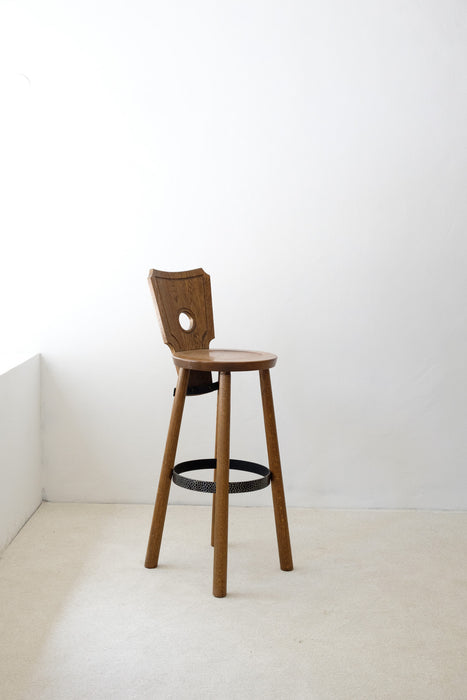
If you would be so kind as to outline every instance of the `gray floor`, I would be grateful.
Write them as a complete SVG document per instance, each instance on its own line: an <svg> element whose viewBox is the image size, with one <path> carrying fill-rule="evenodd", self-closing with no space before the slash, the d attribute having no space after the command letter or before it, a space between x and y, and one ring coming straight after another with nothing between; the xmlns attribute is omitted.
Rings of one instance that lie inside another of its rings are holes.
<svg viewBox="0 0 467 700"><path fill-rule="evenodd" d="M140 699L306 698L313 700L382 699L467 700L467 513L289 510L296 569L292 573L279 571L271 508L231 508L228 598L216 599L211 596L212 551L209 545L210 508L177 506L169 507L159 569L147 571L142 564L152 509L148 506L43 504L2 556L0 563L0 697L5 700Z"/></svg>

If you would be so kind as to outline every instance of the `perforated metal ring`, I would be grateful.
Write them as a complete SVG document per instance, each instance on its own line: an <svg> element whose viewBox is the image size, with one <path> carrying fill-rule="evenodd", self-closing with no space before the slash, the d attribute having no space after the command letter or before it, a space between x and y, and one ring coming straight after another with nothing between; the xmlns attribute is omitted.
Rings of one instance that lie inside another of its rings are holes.
<svg viewBox="0 0 467 700"><path fill-rule="evenodd" d="M180 463L173 468L172 477L174 483L183 488L196 491L208 493L216 493L216 486L215 482L192 479L182 476L183 473L203 469L216 469L216 459L200 459L198 460L192 460ZM271 477L270 470L264 466L259 464L242 460L230 459L228 468L260 475L261 478L244 481L234 482L229 482L229 493L238 493L251 492L265 488L269 485Z"/></svg>

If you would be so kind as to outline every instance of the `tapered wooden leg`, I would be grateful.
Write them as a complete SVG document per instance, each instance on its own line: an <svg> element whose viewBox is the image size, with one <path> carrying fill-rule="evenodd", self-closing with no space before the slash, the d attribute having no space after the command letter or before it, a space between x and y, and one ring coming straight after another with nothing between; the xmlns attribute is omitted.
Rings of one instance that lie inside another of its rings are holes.
<svg viewBox="0 0 467 700"><path fill-rule="evenodd" d="M219 390L217 420L216 426L217 440L216 458L217 462L216 475L216 502L215 511L213 592L215 597L222 597L226 596L227 570L228 519L229 481L230 418L230 382L231 378L229 372L221 372L219 378Z"/></svg>
<svg viewBox="0 0 467 700"><path fill-rule="evenodd" d="M154 510L145 563L145 568L153 568L157 567L162 536L171 482L172 470L174 465L177 446L185 400L190 371L182 368L178 372L178 378L165 449Z"/></svg>
<svg viewBox="0 0 467 700"><path fill-rule="evenodd" d="M293 564L290 541L286 505L283 484L275 416L271 383L269 370L260 370L260 381L269 465L271 473L271 485L279 553L280 565L281 569L287 571L293 569Z"/></svg>
<svg viewBox="0 0 467 700"><path fill-rule="evenodd" d="M211 546L215 547L214 546L214 541L215 519L215 503L216 495L217 494L213 493L212 504L212 513L211 536ZM216 421L216 428L215 449L214 453L216 457L217 451L217 418ZM213 480L215 484L217 477L217 471L218 470L214 469L214 473ZM218 390L217 401L217 412L219 409L219 399L220 393Z"/></svg>

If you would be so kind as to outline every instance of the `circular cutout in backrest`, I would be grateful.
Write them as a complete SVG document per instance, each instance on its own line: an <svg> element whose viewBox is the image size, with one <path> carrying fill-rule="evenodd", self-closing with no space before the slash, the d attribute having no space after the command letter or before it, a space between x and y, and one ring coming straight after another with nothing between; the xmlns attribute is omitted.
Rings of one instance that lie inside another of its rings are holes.
<svg viewBox="0 0 467 700"><path fill-rule="evenodd" d="M193 330L194 325L194 321L190 314L185 311L180 311L178 320L181 327L185 332L189 332Z"/></svg>

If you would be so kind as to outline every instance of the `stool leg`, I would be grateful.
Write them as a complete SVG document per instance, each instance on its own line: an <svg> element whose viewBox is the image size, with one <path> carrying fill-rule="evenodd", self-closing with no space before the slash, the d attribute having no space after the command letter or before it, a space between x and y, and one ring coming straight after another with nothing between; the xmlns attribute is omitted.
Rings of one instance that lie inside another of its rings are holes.
<svg viewBox="0 0 467 700"><path fill-rule="evenodd" d="M212 513L211 536L211 546L215 547L214 546L214 541L215 519L215 503L216 495L217 494L213 493L212 504ZM217 420L216 422L216 428L215 449L214 454L217 455ZM218 470L214 469L213 481L216 483L217 477L217 471ZM219 399L220 393L218 390L217 401L217 412L219 409Z"/></svg>
<svg viewBox="0 0 467 700"><path fill-rule="evenodd" d="M227 571L228 518L229 480L230 417L230 391L231 377L229 372L221 372L219 378L219 392L216 431L217 435L216 458L217 462L216 475L216 502L215 511L213 592L215 597L224 597L226 593Z"/></svg>
<svg viewBox="0 0 467 700"><path fill-rule="evenodd" d="M285 499L282 476L278 441L271 383L269 370L259 370L267 446L269 465L271 473L271 485L279 553L280 565L281 569L286 571L294 569L291 550L287 515Z"/></svg>
<svg viewBox="0 0 467 700"><path fill-rule="evenodd" d="M145 564L145 568L153 568L157 567L162 536L171 482L172 470L174 465L177 446L185 400L190 371L180 367L172 410L166 444L161 470L157 494L148 544Z"/></svg>

